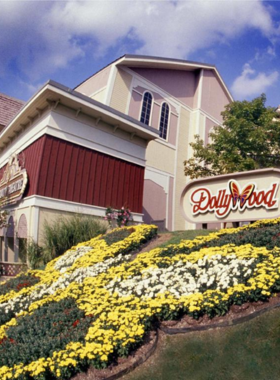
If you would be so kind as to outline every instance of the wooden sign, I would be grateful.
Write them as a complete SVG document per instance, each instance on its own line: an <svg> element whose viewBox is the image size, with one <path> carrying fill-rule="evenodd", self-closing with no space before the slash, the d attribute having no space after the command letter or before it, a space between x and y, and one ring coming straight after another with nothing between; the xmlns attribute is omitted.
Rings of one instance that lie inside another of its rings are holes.
<svg viewBox="0 0 280 380"><path fill-rule="evenodd" d="M0 181L0 202L1 206L4 206L16 203L22 198L25 189L28 181L28 177L26 169L22 169L19 164L18 157L17 155L14 155L10 158L2 178Z"/></svg>

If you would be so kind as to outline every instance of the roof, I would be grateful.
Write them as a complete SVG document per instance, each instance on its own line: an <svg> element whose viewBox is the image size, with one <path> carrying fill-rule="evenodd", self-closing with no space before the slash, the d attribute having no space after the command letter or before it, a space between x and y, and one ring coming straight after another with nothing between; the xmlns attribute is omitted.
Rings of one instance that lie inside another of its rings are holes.
<svg viewBox="0 0 280 380"><path fill-rule="evenodd" d="M213 70L216 74L225 90L231 99L234 100L230 92L222 78L218 70L215 65L208 64L192 61L163 57L140 55L125 54L104 67L100 70L85 80L75 87L76 88L89 79L94 76L99 72L111 65L131 67L144 68L167 69L192 71L196 70L201 69Z"/></svg>
<svg viewBox="0 0 280 380"><path fill-rule="evenodd" d="M49 104L61 104L76 111L76 115L83 113L96 119L112 125L116 129L120 129L149 141L158 137L159 131L142 123L127 115L88 97L61 84L54 81L50 80L25 104L4 130L0 132L0 151L26 127L34 120L39 117Z"/></svg>
<svg viewBox="0 0 280 380"><path fill-rule="evenodd" d="M20 110L23 107L24 103L23 101L13 98L4 94L0 93L0 124L1 126L5 126L9 124L9 123L15 116Z"/></svg>
<svg viewBox="0 0 280 380"><path fill-rule="evenodd" d="M202 68L215 69L216 71L216 66L214 65L193 61L164 57L153 56L139 55L126 54L115 61L117 65L133 66L142 67L152 67L159 68L157 67L167 68L171 68L179 70L185 70L189 68L190 70Z"/></svg>

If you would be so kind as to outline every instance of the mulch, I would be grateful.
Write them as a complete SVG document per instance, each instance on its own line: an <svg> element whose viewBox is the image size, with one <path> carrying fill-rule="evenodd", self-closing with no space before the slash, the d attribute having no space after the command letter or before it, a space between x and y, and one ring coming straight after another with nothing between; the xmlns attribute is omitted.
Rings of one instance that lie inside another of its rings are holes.
<svg viewBox="0 0 280 380"><path fill-rule="evenodd" d="M205 315L196 320L191 317L186 315L177 321L162 321L159 328L166 334L170 335L195 331L201 331L213 328L218 328L236 325L250 320L270 310L280 307L280 293L265 302L259 301L250 303L248 302L240 306L238 305L232 305L225 316L217 316L212 319Z"/></svg>
<svg viewBox="0 0 280 380"><path fill-rule="evenodd" d="M113 380L117 379L126 374L130 372L135 368L146 361L150 357L157 347L158 335L158 331L151 331L146 336L144 340L144 344L140 348L133 352L126 358L118 358L116 363L111 364L110 366L105 369L100 369L100 370L90 367L86 373L80 373L71 378L71 380Z"/></svg>

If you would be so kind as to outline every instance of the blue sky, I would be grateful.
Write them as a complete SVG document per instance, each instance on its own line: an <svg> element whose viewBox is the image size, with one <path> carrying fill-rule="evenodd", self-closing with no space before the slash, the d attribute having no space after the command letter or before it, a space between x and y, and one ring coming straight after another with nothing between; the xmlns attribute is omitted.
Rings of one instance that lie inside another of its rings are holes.
<svg viewBox="0 0 280 380"><path fill-rule="evenodd" d="M48 79L52 79L72 88L97 71L125 53L134 54L141 54L183 59L214 64L218 69L235 100L250 100L265 92L267 96L267 105L277 107L280 103L280 1L242 0L187 0L181 1L157 0L65 1L25 1L0 1L0 92L27 101Z"/></svg>

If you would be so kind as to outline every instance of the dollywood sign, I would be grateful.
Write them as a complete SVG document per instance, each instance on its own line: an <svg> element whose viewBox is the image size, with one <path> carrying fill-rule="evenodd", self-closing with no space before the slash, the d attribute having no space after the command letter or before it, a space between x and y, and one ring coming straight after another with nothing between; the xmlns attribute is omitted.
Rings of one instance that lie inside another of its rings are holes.
<svg viewBox="0 0 280 380"><path fill-rule="evenodd" d="M188 183L182 193L181 200L181 206L185 219L191 222L198 223L205 223L247 221L251 221L266 218L274 218L280 216L279 203L279 193L280 173L280 169L265 169L259 170L205 178L193 181Z"/></svg>

